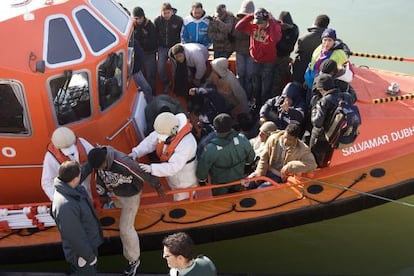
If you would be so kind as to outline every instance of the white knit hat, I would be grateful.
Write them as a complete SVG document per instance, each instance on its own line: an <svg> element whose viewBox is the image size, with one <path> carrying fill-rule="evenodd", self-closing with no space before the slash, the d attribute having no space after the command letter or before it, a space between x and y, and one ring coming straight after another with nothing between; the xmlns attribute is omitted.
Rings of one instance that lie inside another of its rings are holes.
<svg viewBox="0 0 414 276"><path fill-rule="evenodd" d="M154 130L159 134L168 136L176 134L178 130L179 125L179 121L178 119L173 113L169 112L164 112L159 114L156 118L154 122Z"/></svg>
<svg viewBox="0 0 414 276"><path fill-rule="evenodd" d="M54 146L59 149L63 148L67 148L73 145L76 141L76 137L73 131L70 129L66 127L59 127L54 131L52 135L51 140Z"/></svg>

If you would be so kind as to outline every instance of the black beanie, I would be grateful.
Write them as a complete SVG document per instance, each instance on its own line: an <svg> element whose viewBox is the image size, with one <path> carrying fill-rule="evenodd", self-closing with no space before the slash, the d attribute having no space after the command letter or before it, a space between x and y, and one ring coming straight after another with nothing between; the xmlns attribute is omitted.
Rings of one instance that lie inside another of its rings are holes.
<svg viewBox="0 0 414 276"><path fill-rule="evenodd" d="M96 147L98 148L93 148L88 154L88 163L95 169L99 168L104 162L107 154L107 150L106 147Z"/></svg>

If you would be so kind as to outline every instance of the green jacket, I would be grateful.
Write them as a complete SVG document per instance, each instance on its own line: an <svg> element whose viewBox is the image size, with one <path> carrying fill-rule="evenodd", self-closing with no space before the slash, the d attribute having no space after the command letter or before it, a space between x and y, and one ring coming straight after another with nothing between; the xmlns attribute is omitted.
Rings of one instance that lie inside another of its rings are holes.
<svg viewBox="0 0 414 276"><path fill-rule="evenodd" d="M244 166L250 164L254 161L255 153L248 139L242 134L237 133L236 131L232 130L229 134L224 137L216 136L206 145L199 159L196 174L200 181L205 181L210 174L212 184L222 184L238 180L244 177Z"/></svg>
<svg viewBox="0 0 414 276"><path fill-rule="evenodd" d="M179 270L179 275L186 276L215 276L217 275L216 268L213 262L206 256L201 255L199 256L193 260L193 264L191 267L181 270Z"/></svg>

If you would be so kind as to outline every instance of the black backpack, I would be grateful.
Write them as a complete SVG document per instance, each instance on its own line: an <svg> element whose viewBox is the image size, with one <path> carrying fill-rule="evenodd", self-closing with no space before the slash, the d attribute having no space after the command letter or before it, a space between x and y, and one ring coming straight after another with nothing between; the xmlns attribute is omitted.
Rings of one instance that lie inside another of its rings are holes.
<svg viewBox="0 0 414 276"><path fill-rule="evenodd" d="M337 106L332 114L328 128L325 132L325 136L332 148L337 149L342 149L351 146L359 134L359 127L361 124L361 118L359 110L357 106L349 103L343 99L339 99L338 105Z"/></svg>

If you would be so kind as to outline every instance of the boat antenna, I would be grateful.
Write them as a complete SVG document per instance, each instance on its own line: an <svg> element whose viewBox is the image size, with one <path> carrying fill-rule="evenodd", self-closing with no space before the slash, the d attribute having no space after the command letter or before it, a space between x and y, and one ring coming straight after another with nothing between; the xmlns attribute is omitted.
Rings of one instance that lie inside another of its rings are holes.
<svg viewBox="0 0 414 276"><path fill-rule="evenodd" d="M302 176L299 177L305 180L316 182L316 183L340 189L353 192L359 194L371 197L389 202L398 204L409 207L414 207L414 204L413 204L406 202L385 197L377 195L372 193L361 191L356 189L343 186L333 183L320 180Z"/></svg>

